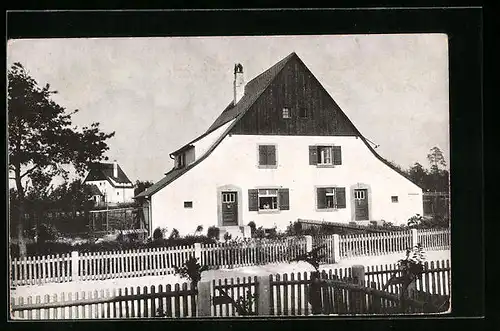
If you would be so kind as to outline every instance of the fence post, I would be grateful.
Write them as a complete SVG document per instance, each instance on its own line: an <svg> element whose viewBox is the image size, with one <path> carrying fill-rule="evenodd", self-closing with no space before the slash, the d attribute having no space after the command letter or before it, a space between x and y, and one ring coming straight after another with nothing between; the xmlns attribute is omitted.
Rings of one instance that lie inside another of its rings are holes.
<svg viewBox="0 0 500 331"><path fill-rule="evenodd" d="M197 317L207 316L211 316L211 307L212 303L211 288L211 281L205 281L203 282L199 282L197 287L198 291L197 298L197 306L196 304L197 312Z"/></svg>
<svg viewBox="0 0 500 331"><path fill-rule="evenodd" d="M257 310L259 316L266 316L270 315L270 303L271 298L270 294L271 290L270 286L270 280L269 276L259 276L257 282L258 280L258 295Z"/></svg>
<svg viewBox="0 0 500 331"><path fill-rule="evenodd" d="M365 273L364 266L362 265L353 265L352 268L352 276L354 279L355 284L362 286L365 286ZM362 313L365 309L365 304L364 306L365 301L364 298L365 296L363 292L354 293L350 292L353 294L352 298L354 299L355 305L355 313Z"/></svg>
<svg viewBox="0 0 500 331"><path fill-rule="evenodd" d="M412 237L411 244L413 246L409 248L415 247L418 243L418 230L416 229L412 229L410 230L411 232L411 239Z"/></svg>
<svg viewBox="0 0 500 331"><path fill-rule="evenodd" d="M312 237L311 235L307 235L305 236L306 242L306 252L308 252L312 251L313 241L312 242Z"/></svg>
<svg viewBox="0 0 500 331"><path fill-rule="evenodd" d="M79 281L79 256L78 251L72 251L71 254L71 281Z"/></svg>
<svg viewBox="0 0 500 331"><path fill-rule="evenodd" d="M196 259L200 259L201 261L201 243L194 243L194 255Z"/></svg>
<svg viewBox="0 0 500 331"><path fill-rule="evenodd" d="M333 263L338 263L340 260L340 236L337 234L333 234L332 244L333 248Z"/></svg>

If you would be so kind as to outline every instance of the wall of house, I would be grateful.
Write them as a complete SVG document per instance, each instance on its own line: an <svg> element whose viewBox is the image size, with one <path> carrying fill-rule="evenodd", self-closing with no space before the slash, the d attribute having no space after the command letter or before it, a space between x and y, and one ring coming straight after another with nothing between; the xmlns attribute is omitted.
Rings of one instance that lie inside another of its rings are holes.
<svg viewBox="0 0 500 331"><path fill-rule="evenodd" d="M344 136L282 136L233 135L225 138L209 157L161 190L152 196L152 227L166 227L170 231L174 228L178 229L182 234L193 233L198 225L202 225L205 233L209 226L218 225L217 190L220 186L233 185L241 188L242 214L239 218L240 225L246 225L253 220L257 226L285 228L289 223L299 218L343 222L353 221L352 198L352 190L357 187L369 187L370 197L369 216L370 220L383 220L397 224L406 223L407 219L416 213L423 214L422 193L420 188L390 168L374 156L359 138ZM248 188L282 187L289 189L289 197L290 209L272 213L265 213L248 210ZM319 168L309 164L308 146L316 144L333 144L342 146L342 164L331 168ZM346 187L346 208L333 211L317 211L315 187L323 185ZM278 165L276 169L259 169L258 164L258 144L276 144ZM184 201L192 201L192 208L184 208ZM391 202L391 196L398 196L398 203Z"/></svg>
<svg viewBox="0 0 500 331"><path fill-rule="evenodd" d="M106 195L106 200L110 203L118 203L129 202L133 201L134 192L134 188L121 188L112 186L109 181L105 180L99 181L87 181L87 184L93 184L97 186L102 193Z"/></svg>

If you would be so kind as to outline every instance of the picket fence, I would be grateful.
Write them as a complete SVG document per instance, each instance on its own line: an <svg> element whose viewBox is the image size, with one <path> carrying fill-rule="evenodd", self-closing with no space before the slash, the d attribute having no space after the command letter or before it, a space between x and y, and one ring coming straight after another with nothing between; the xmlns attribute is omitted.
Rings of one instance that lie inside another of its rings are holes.
<svg viewBox="0 0 500 331"><path fill-rule="evenodd" d="M340 235L291 237L282 239L231 243L201 244L197 243L191 246L164 247L133 250L84 253L73 252L68 254L29 257L22 259L15 258L11 260L11 286L18 286L60 282L98 280L118 278L165 275L175 273L174 266L182 266L191 255L200 259L200 264L213 268L230 268L273 263L282 263L292 261L299 255L310 251L314 246L325 245L324 256L321 262L330 264L337 263L340 259L361 256L369 256L402 252L419 241L427 250L450 249L450 230L412 230L410 231L339 236Z"/></svg>
<svg viewBox="0 0 500 331"><path fill-rule="evenodd" d="M274 274L269 276L222 279L199 283L197 289L186 283L181 284L137 287L118 289L48 295L24 298L20 297L11 299L12 318L19 319L99 319L153 317L195 317L199 316L232 317L240 315L230 301L222 300L222 291L236 301L243 302L253 296L249 306L254 315L293 316L310 315L312 311L310 296L311 272L299 272L287 274ZM337 314L368 313L374 305L374 297L347 287L323 286L321 294L325 314ZM398 270L396 265L379 265L366 267L360 266L323 270L321 278L361 284L380 290L393 274ZM416 290L431 295L450 296L451 284L451 269L449 260L425 262L422 278L416 281ZM397 300L389 298L380 298L381 311L389 312L398 306ZM399 295L397 286L391 286L385 291L389 294ZM356 279L355 267L359 276L359 267L363 268L362 280ZM358 300L353 300L359 295L364 303L360 306Z"/></svg>

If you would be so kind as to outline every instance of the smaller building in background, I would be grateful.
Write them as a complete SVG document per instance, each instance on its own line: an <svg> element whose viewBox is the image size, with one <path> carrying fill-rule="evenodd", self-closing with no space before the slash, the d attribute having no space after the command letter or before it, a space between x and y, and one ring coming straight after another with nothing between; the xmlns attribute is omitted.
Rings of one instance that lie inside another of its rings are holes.
<svg viewBox="0 0 500 331"><path fill-rule="evenodd" d="M112 163L94 163L91 167L84 181L85 184L90 185L92 189L93 199L96 205L115 205L121 203L126 203L133 202L134 192L134 185L116 161Z"/></svg>

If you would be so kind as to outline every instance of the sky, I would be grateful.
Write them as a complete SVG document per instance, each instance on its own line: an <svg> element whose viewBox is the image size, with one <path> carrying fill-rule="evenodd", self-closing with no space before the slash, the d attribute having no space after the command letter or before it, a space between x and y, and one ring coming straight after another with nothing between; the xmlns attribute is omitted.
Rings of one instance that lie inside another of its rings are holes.
<svg viewBox="0 0 500 331"><path fill-rule="evenodd" d="M168 154L205 132L232 99L234 63L242 63L246 83L293 51L297 54L365 137L379 146L376 150L381 156L406 168L417 162L428 168L427 154L432 147L437 146L444 152L445 160L449 164L449 108L447 35L441 34L401 34L397 35L348 35L229 37L86 38L65 39L9 40L7 50L7 66L19 61L42 87L48 82L57 93L52 99L70 111L80 109L73 117L73 124L83 127L99 121L103 132L115 131L115 136L108 141L110 149L106 154L110 160L116 160L131 180L158 180L174 166Z"/></svg>

